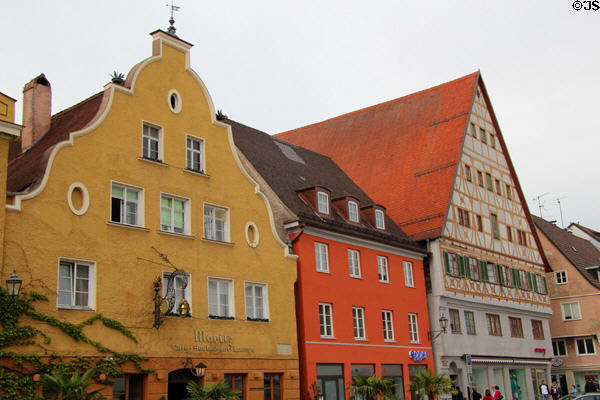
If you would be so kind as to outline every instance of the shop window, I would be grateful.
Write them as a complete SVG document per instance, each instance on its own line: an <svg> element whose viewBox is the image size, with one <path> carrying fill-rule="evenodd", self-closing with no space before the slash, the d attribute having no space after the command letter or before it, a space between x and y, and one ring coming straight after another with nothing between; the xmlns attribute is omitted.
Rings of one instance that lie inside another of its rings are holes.
<svg viewBox="0 0 600 400"><path fill-rule="evenodd" d="M281 386L282 374L264 374L264 400L281 400L282 396L281 395Z"/></svg>
<svg viewBox="0 0 600 400"><path fill-rule="evenodd" d="M112 398L122 400L141 400L143 391L142 392L143 384L143 376L139 375L126 375L114 378L113 389L113 394Z"/></svg>
<svg viewBox="0 0 600 400"><path fill-rule="evenodd" d="M245 400L245 374L224 374L224 380L226 387L230 389L239 393L239 400Z"/></svg>
<svg viewBox="0 0 600 400"><path fill-rule="evenodd" d="M317 364L317 383L321 396L320 400L345 400L345 389L343 369L343 364Z"/></svg>
<svg viewBox="0 0 600 400"><path fill-rule="evenodd" d="M408 365L409 377L409 381L413 381L416 375L420 372L427 369L427 365L414 364L410 364ZM414 400L423 400L424 396L414 391L411 391L411 399Z"/></svg>
<svg viewBox="0 0 600 400"><path fill-rule="evenodd" d="M394 384L393 390L393 394L396 400L403 400L405 397L404 389L403 370L403 364L381 364L381 376L384 378L388 378L392 380Z"/></svg>
<svg viewBox="0 0 600 400"><path fill-rule="evenodd" d="M359 375L365 377L370 377L375 375L375 368L374 364L351 364L351 372L352 376L355 376Z"/></svg>

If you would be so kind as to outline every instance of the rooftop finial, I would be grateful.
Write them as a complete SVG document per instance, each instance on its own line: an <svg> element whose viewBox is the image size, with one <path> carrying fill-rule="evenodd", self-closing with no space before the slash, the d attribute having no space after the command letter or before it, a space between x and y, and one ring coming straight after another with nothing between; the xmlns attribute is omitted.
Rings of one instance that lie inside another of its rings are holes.
<svg viewBox="0 0 600 400"><path fill-rule="evenodd" d="M167 30L169 34L175 35L176 31L176 29L174 26L175 21L173 17L174 10L175 11L179 11L180 7L181 6L176 6L173 4L173 0L171 0L171 4L166 4L166 6L169 6L171 10L169 24L170 22L170 25Z"/></svg>

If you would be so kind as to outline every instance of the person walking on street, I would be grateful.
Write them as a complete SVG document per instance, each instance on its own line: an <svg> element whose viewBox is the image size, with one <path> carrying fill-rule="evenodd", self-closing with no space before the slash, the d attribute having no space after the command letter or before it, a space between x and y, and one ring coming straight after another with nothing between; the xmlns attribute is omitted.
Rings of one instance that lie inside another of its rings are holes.
<svg viewBox="0 0 600 400"><path fill-rule="evenodd" d="M549 398L549 389L547 385L545 380L542 380L542 384L539 386L539 390L542 398L542 400L548 400Z"/></svg>
<svg viewBox="0 0 600 400"><path fill-rule="evenodd" d="M558 398L560 394L560 392L556 381L553 381L552 385L550 389L550 393L552 397L552 400L558 400Z"/></svg>
<svg viewBox="0 0 600 400"><path fill-rule="evenodd" d="M577 394L578 392L578 391L575 385L572 385L571 395L572 394Z"/></svg>
<svg viewBox="0 0 600 400"><path fill-rule="evenodd" d="M482 395L477 391L477 387L475 386L473 386L472 389L472 400L480 400L482 399Z"/></svg>
<svg viewBox="0 0 600 400"><path fill-rule="evenodd" d="M585 384L584 389L585 392L587 393L596 391L596 386L592 378L589 378Z"/></svg>
<svg viewBox="0 0 600 400"><path fill-rule="evenodd" d="M494 400L494 398L491 394L489 389L486 389L484 397L483 396L482 400Z"/></svg>
<svg viewBox="0 0 600 400"><path fill-rule="evenodd" d="M498 385L495 385L494 389L495 389L493 397L494 397L494 400L503 400L503 396L501 393L500 389ZM554 400L556 400L555 398Z"/></svg>

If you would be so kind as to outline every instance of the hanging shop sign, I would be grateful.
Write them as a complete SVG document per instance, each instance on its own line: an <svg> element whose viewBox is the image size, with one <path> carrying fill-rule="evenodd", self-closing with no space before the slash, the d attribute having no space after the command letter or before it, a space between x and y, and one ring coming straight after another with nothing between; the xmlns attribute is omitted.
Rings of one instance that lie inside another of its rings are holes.
<svg viewBox="0 0 600 400"><path fill-rule="evenodd" d="M410 358L416 361L421 361L427 358L429 352L425 351L410 350L409 353L409 358Z"/></svg>

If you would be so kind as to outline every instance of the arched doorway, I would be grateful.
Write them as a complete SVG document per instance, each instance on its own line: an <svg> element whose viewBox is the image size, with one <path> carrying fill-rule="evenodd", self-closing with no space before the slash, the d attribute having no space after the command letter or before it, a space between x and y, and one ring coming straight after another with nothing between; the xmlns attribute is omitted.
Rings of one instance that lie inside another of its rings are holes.
<svg viewBox="0 0 600 400"><path fill-rule="evenodd" d="M197 381L197 379L188 368L171 371L168 375L168 400L182 400L189 396L185 387L189 381Z"/></svg>

